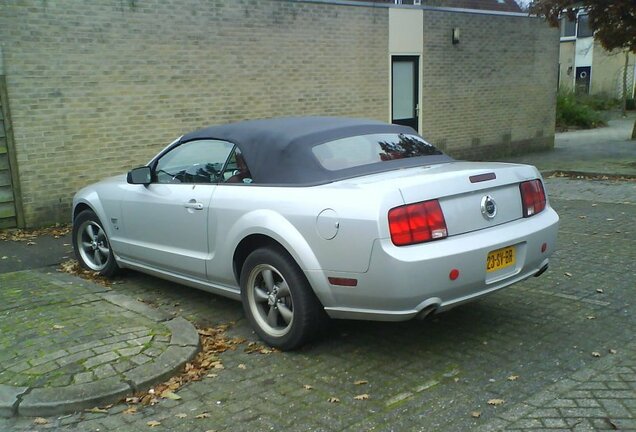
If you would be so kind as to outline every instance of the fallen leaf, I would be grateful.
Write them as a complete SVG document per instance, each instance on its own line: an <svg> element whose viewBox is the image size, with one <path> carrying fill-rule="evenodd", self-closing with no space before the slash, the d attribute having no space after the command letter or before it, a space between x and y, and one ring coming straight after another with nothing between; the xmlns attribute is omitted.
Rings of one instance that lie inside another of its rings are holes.
<svg viewBox="0 0 636 432"><path fill-rule="evenodd" d="M161 393L161 397L172 400L181 400L182 398L178 395L169 390L166 390Z"/></svg>
<svg viewBox="0 0 636 432"><path fill-rule="evenodd" d="M354 396L353 400L367 400L369 399L369 395L367 394L362 394Z"/></svg>
<svg viewBox="0 0 636 432"><path fill-rule="evenodd" d="M490 405L494 406L498 406L504 404L505 402L505 400L501 399L491 399L486 402Z"/></svg>
<svg viewBox="0 0 636 432"><path fill-rule="evenodd" d="M582 215L583 216L579 216L580 219L586 219L586 216Z"/></svg>
<svg viewBox="0 0 636 432"><path fill-rule="evenodd" d="M218 377L218 374L210 373L212 374L207 374L206 377L210 378L214 378Z"/></svg>
<svg viewBox="0 0 636 432"><path fill-rule="evenodd" d="M65 326L61 325L56 325L58 324L54 325L53 324L53 328L57 330L65 328Z"/></svg>
<svg viewBox="0 0 636 432"><path fill-rule="evenodd" d="M598 352L593 352L591 353L593 357L597 357L595 358L601 357L601 354Z"/></svg>
<svg viewBox="0 0 636 432"><path fill-rule="evenodd" d="M140 402L140 398L138 397L129 397L125 399L125 402L129 404L137 404Z"/></svg>
<svg viewBox="0 0 636 432"><path fill-rule="evenodd" d="M209 429L204 432L217 432L217 430L215 429Z"/></svg>
<svg viewBox="0 0 636 432"><path fill-rule="evenodd" d="M239 369L243 369L243 370L247 369L246 365L244 364L239 364L238 367Z"/></svg>
<svg viewBox="0 0 636 432"><path fill-rule="evenodd" d="M368 384L368 381L366 380L358 380L354 382L354 385L363 385Z"/></svg>
<svg viewBox="0 0 636 432"><path fill-rule="evenodd" d="M312 390L313 388L313 386L305 384L304 386L303 384L303 388L306 390Z"/></svg>
<svg viewBox="0 0 636 432"><path fill-rule="evenodd" d="M480 418L481 416L481 412L479 411L475 411L471 412L471 417L476 418Z"/></svg>
<svg viewBox="0 0 636 432"><path fill-rule="evenodd" d="M44 418L40 417L38 417L34 419L33 423L37 425L41 425L48 424L48 420Z"/></svg>
<svg viewBox="0 0 636 432"><path fill-rule="evenodd" d="M28 241L26 244L28 245L26 246L30 246L38 244L37 243L32 241Z"/></svg>
<svg viewBox="0 0 636 432"><path fill-rule="evenodd" d="M97 407L93 407L93 408L84 410L87 412L94 413L108 413L108 410Z"/></svg>
<svg viewBox="0 0 636 432"><path fill-rule="evenodd" d="M606 221L613 221L616 219L611 218L607 218Z"/></svg>
<svg viewBox="0 0 636 432"><path fill-rule="evenodd" d="M588 320L593 320L597 318L593 315L590 315L586 317Z"/></svg>
<svg viewBox="0 0 636 432"><path fill-rule="evenodd" d="M175 415L176 418L183 419L187 417L187 414L185 413L179 413Z"/></svg>
<svg viewBox="0 0 636 432"><path fill-rule="evenodd" d="M572 277L572 274L570 272L566 272L563 274L567 277Z"/></svg>
<svg viewBox="0 0 636 432"><path fill-rule="evenodd" d="M336 397L330 397L329 399L328 397L328 402L331 403L339 403L340 401L340 399Z"/></svg>
<svg viewBox="0 0 636 432"><path fill-rule="evenodd" d="M514 381L518 380L519 376L517 375L512 375L506 378L508 379L506 380L510 381Z"/></svg>
<svg viewBox="0 0 636 432"><path fill-rule="evenodd" d="M134 407L130 407L122 412L124 413L125 414L133 415L137 413L137 408L133 406Z"/></svg>
<svg viewBox="0 0 636 432"><path fill-rule="evenodd" d="M616 354L617 352L617 350L613 349L609 349L609 353L612 354Z"/></svg>
<svg viewBox="0 0 636 432"><path fill-rule="evenodd" d="M604 290L601 288L597 288L596 291L598 293L604 293Z"/></svg>
<svg viewBox="0 0 636 432"><path fill-rule="evenodd" d="M200 419L209 418L210 416L210 414L206 412L199 414L195 416L196 419Z"/></svg>
<svg viewBox="0 0 636 432"><path fill-rule="evenodd" d="M2 256L1 259L3 260L7 260L8 258L8 256Z"/></svg>
<svg viewBox="0 0 636 432"><path fill-rule="evenodd" d="M153 420L147 422L147 426L151 427L155 427L161 425L161 422Z"/></svg>

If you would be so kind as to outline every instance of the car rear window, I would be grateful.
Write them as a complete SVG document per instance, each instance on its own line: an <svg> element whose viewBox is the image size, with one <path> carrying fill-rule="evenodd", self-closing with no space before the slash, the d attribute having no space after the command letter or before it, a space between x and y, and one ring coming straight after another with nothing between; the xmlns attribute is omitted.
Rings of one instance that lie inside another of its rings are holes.
<svg viewBox="0 0 636 432"><path fill-rule="evenodd" d="M313 147L312 152L322 166L327 170L334 171L392 160L444 154L442 152L416 135L400 134L371 134L344 138L320 144Z"/></svg>

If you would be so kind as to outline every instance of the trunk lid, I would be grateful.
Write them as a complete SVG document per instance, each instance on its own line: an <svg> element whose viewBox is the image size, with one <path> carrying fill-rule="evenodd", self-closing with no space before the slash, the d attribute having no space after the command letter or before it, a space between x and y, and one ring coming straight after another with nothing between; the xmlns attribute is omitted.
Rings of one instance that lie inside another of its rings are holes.
<svg viewBox="0 0 636 432"><path fill-rule="evenodd" d="M414 203L434 199L438 199L445 218L449 237L498 225L522 218L522 204L518 183L542 177L535 167L527 165L496 163L453 162L446 164L442 164L396 171L380 175L356 179L355 183L360 187L368 186L377 188L383 186L399 189L405 204ZM492 209L493 202L496 209L494 215L489 213ZM482 211L482 207L489 208Z"/></svg>

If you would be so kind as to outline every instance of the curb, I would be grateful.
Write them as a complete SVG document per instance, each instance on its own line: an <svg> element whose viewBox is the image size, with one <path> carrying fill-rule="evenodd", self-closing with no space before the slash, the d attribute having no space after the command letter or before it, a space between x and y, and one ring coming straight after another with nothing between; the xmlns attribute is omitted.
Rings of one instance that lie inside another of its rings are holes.
<svg viewBox="0 0 636 432"><path fill-rule="evenodd" d="M540 171L542 176L546 178L550 177L556 174L561 174L565 177L569 178L578 176L585 177L594 177L592 178L601 177L606 177L610 180L625 179L636 179L636 175L628 174L611 174L599 172L578 171L566 170L550 170Z"/></svg>
<svg viewBox="0 0 636 432"><path fill-rule="evenodd" d="M171 376L196 355L200 348L198 332L190 322L180 317L173 318L168 314L124 295L100 290L95 294L103 300L143 316L150 320L165 326L171 331L171 337L167 349L153 361L136 367L120 375L82 384L74 384L63 387L17 387L0 384L0 417L27 416L48 416L69 413L115 402L136 392L145 390Z"/></svg>

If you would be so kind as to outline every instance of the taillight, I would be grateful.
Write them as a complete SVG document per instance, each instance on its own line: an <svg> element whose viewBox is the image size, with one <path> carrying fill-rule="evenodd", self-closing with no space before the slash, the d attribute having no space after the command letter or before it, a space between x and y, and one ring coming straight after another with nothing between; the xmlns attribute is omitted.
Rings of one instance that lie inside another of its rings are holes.
<svg viewBox="0 0 636 432"><path fill-rule="evenodd" d="M539 179L523 182L519 185L523 209L523 217L526 218L538 213L544 209L546 205L546 198L543 186Z"/></svg>
<svg viewBox="0 0 636 432"><path fill-rule="evenodd" d="M388 214L389 228L392 241L396 246L401 246L441 239L447 237L447 230L443 213L437 200L431 200L402 206L391 209Z"/></svg>

